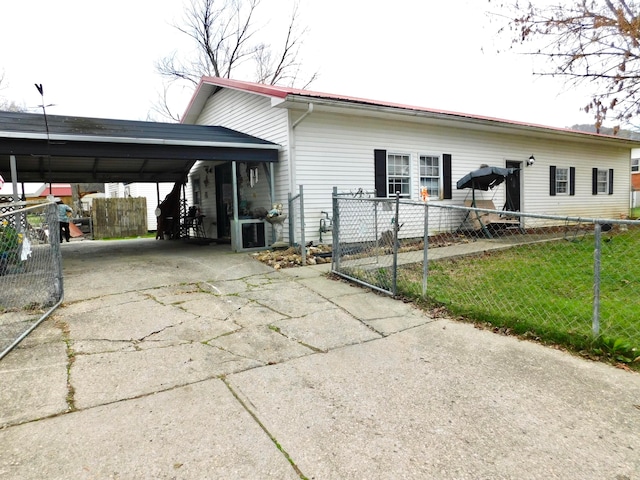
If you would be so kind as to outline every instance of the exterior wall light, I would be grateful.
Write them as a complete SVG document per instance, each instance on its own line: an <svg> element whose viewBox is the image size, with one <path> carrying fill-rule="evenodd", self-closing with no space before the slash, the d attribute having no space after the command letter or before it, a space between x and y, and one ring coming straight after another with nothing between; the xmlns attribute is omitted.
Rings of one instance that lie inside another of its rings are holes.
<svg viewBox="0 0 640 480"><path fill-rule="evenodd" d="M526 164L527 166L531 166L535 163L535 159L533 155L531 155L527 160Z"/></svg>

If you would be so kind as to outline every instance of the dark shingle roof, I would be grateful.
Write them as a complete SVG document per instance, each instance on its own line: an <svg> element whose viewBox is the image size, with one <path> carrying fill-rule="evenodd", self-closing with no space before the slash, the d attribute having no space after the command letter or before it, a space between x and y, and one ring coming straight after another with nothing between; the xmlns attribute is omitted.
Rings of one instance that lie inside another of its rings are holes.
<svg viewBox="0 0 640 480"><path fill-rule="evenodd" d="M66 116L47 116L48 135L44 115L27 113L0 112L0 173L6 179L10 177L10 154L17 157L19 181L100 182L121 181L125 182L146 181L182 181L196 160L227 161L277 161L279 146L268 141L223 127Z"/></svg>

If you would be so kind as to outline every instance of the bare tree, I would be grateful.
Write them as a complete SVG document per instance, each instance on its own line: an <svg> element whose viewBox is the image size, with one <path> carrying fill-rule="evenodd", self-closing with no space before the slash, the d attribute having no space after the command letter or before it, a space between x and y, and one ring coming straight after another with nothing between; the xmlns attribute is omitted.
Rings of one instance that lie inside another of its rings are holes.
<svg viewBox="0 0 640 480"><path fill-rule="evenodd" d="M15 101L11 101L4 97L5 96L0 95L0 111L17 112L22 112L26 111L25 105L18 105ZM4 70L0 74L0 91L7 88L7 84Z"/></svg>
<svg viewBox="0 0 640 480"><path fill-rule="evenodd" d="M257 82L292 86L300 82L301 70L300 52L307 29L299 27L299 3L295 1L287 29L279 46L259 40L260 28L255 25L256 12L263 0L192 0L186 12L182 24L173 26L191 38L196 46L196 54L190 57L182 56L175 52L156 63L156 69L167 81L164 92L160 95L154 110L164 116L176 119L168 105L167 94L169 86L177 82L189 85L193 88L198 84L202 76L213 76L229 78L233 75ZM306 87L316 78L317 74L312 74L300 88Z"/></svg>
<svg viewBox="0 0 640 480"><path fill-rule="evenodd" d="M586 84L592 93L589 102L583 107L585 111L593 114L597 132L607 118L622 123L629 123L640 114L640 15L638 3L634 0L566 0L555 5L538 6L533 3L521 4L516 0L509 0L499 5L505 12L509 23L500 30L510 35L513 47L528 45L535 48L524 52L547 60L536 74L565 77L570 86Z"/></svg>

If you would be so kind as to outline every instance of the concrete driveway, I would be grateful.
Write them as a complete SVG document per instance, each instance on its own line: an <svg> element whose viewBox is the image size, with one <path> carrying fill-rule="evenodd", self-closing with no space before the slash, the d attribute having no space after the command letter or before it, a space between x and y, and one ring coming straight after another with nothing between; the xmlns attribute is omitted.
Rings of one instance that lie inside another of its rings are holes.
<svg viewBox="0 0 640 480"><path fill-rule="evenodd" d="M246 255L229 253L228 246L201 246L147 239L134 241L76 242L62 245L65 276L65 304L0 363L0 478L7 479L431 479L640 479L640 376L528 342L497 335L443 318L432 319L412 306L324 276L327 267L306 267L277 272Z"/></svg>

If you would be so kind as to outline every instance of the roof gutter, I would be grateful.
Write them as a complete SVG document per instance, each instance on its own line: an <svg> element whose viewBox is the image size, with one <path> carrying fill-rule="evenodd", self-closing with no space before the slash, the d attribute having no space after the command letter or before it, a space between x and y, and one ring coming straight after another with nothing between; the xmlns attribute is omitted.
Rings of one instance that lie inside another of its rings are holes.
<svg viewBox="0 0 640 480"><path fill-rule="evenodd" d="M313 98L314 103L320 108L325 107L352 110L366 111L376 114L389 114L428 119L437 121L456 122L461 122L471 126L475 125L497 130L508 130L531 134L552 136L571 137L585 141L614 144L634 148L640 147L640 141L624 138L554 127L483 117L479 117L451 112L441 112L404 108L400 106L383 105L355 102L347 102L339 100L324 98ZM297 103L308 102L310 97L299 95L289 95L285 101L276 105L281 108L290 106Z"/></svg>

